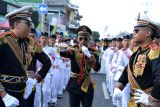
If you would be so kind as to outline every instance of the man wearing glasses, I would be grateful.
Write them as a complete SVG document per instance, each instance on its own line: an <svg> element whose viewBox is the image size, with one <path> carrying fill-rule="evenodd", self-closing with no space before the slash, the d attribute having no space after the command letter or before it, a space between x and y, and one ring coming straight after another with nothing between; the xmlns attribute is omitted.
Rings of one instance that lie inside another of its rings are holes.
<svg viewBox="0 0 160 107"><path fill-rule="evenodd" d="M0 37L0 98L0 106L3 107L26 107L31 106L29 107L33 107L34 97L29 98L33 88L36 83L41 81L46 75L51 65L50 59L48 57L42 50L40 46L36 45L32 39L28 38L31 28L32 21L30 17L32 12L32 7L30 6L25 6L21 8L11 12L6 15L6 17L9 21L10 26L11 30L8 32L3 33ZM40 69L38 73L35 74L34 72L36 69L36 62L37 58L43 65L41 69ZM27 106L27 103L29 103L29 105ZM28 99L29 102L27 102L27 99Z"/></svg>
<svg viewBox="0 0 160 107"><path fill-rule="evenodd" d="M128 105L130 107L160 107L160 53L159 46L152 43L152 41L155 37L155 36L159 34L160 26L160 24L151 21L147 16L143 17L143 19L139 16L136 27L135 25L134 28L134 34L133 32L134 37L133 37L135 42L139 44L140 47L137 50L131 57L128 65L124 70L114 89L115 94L114 98L119 99L122 93L123 92L121 92L128 82L130 83L131 88L130 99Z"/></svg>
<svg viewBox="0 0 160 107"><path fill-rule="evenodd" d="M81 102L83 107L92 107L92 103L94 94L94 90L93 88L95 85L95 83L91 80L90 73L92 67L95 71L99 71L100 70L100 66L99 62L95 59L93 52L91 53L88 48L88 45L92 32L89 27L85 26L80 26L77 30L79 44L72 47L68 47L67 50L62 50L60 51L60 55L67 58L70 58L71 62L71 74L70 79L67 86L67 90L69 91L69 97L70 107L80 107L80 102Z"/></svg>

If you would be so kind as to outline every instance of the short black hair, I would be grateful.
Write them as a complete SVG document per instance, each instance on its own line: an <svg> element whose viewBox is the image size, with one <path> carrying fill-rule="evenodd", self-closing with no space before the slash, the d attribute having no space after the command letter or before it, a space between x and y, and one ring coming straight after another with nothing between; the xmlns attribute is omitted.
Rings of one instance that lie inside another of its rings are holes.
<svg viewBox="0 0 160 107"><path fill-rule="evenodd" d="M151 33L151 35L150 35L152 40L156 37L157 33L158 32L154 29L150 27L147 27L148 29Z"/></svg>

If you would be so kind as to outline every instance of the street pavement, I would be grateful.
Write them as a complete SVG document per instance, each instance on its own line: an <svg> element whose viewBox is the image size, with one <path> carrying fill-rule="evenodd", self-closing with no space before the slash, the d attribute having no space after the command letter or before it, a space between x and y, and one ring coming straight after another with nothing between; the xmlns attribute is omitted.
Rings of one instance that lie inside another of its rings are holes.
<svg viewBox="0 0 160 107"><path fill-rule="evenodd" d="M95 92L94 96L93 105L92 107L113 107L111 100L111 96L110 98L108 91L106 90L105 75L103 74L99 74L96 73L92 74L92 76L94 81L95 81L97 86ZM63 96L63 98L62 99L58 99L58 101L56 107L69 107L69 100L68 93L64 93Z"/></svg>

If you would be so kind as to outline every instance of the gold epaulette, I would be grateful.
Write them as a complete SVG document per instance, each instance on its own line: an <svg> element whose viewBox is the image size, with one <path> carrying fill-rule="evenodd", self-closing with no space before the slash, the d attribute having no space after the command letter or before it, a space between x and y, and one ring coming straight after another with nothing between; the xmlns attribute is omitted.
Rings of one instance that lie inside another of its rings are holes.
<svg viewBox="0 0 160 107"><path fill-rule="evenodd" d="M100 55L100 52L98 51L94 51L96 52L92 52L90 53L98 56Z"/></svg>
<svg viewBox="0 0 160 107"><path fill-rule="evenodd" d="M35 42L32 38L29 37L28 40L29 38L29 45L30 45L34 46Z"/></svg>
<svg viewBox="0 0 160 107"><path fill-rule="evenodd" d="M137 51L138 47L133 47L132 51L133 53Z"/></svg>
<svg viewBox="0 0 160 107"><path fill-rule="evenodd" d="M11 34L11 32L3 32L5 33L0 34L0 42L2 42L5 36Z"/></svg>
<svg viewBox="0 0 160 107"><path fill-rule="evenodd" d="M36 43L35 42L34 47L35 52L40 53L42 52L42 46L40 44Z"/></svg>
<svg viewBox="0 0 160 107"><path fill-rule="evenodd" d="M80 51L81 50L78 45L73 46L67 47L70 49L74 51Z"/></svg>
<svg viewBox="0 0 160 107"><path fill-rule="evenodd" d="M63 49L67 49L67 47L59 47L57 48Z"/></svg>
<svg viewBox="0 0 160 107"><path fill-rule="evenodd" d="M98 56L100 55L100 51L97 49L92 50L94 49L90 50L90 53Z"/></svg>
<svg viewBox="0 0 160 107"><path fill-rule="evenodd" d="M151 44L150 47L151 50L150 51L148 55L149 56L149 60L150 58L151 60L159 57L160 55L160 46L159 46L155 44Z"/></svg>
<svg viewBox="0 0 160 107"><path fill-rule="evenodd" d="M89 50L91 54L93 54L99 56L100 54L100 50L94 47L88 47Z"/></svg>

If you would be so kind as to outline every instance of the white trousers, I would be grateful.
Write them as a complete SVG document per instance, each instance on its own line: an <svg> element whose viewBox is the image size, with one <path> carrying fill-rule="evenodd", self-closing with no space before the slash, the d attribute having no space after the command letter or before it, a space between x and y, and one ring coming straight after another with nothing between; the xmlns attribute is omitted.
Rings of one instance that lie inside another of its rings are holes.
<svg viewBox="0 0 160 107"><path fill-rule="evenodd" d="M42 107L42 85L43 84L40 83L36 84L36 91L34 101L34 107Z"/></svg>
<svg viewBox="0 0 160 107"><path fill-rule="evenodd" d="M59 77L59 75L57 74L51 74L51 102L56 102L57 101L58 91Z"/></svg>
<svg viewBox="0 0 160 107"><path fill-rule="evenodd" d="M64 87L64 73L63 69L60 69L58 76L58 82L59 80L58 87L58 94L61 94L62 95Z"/></svg>
<svg viewBox="0 0 160 107"><path fill-rule="evenodd" d="M51 76L49 72L46 76L42 85L42 95L43 103L43 107L48 107L48 102L51 101L51 84L50 86L51 82Z"/></svg>
<svg viewBox="0 0 160 107"><path fill-rule="evenodd" d="M128 83L125 87L122 92L122 107L128 107L128 101L130 97L130 84Z"/></svg>

